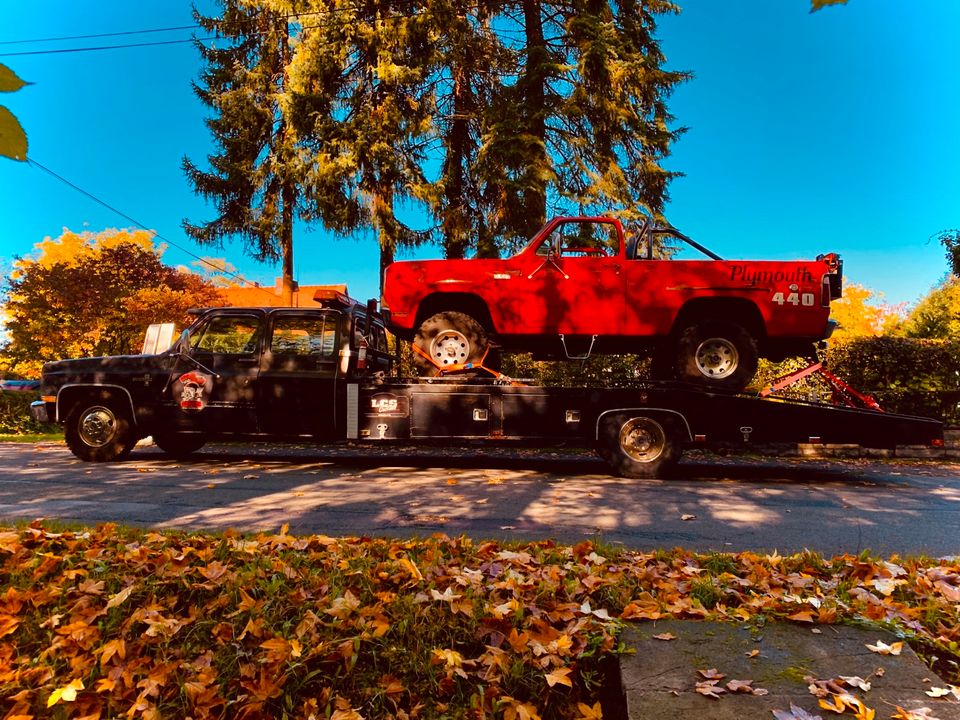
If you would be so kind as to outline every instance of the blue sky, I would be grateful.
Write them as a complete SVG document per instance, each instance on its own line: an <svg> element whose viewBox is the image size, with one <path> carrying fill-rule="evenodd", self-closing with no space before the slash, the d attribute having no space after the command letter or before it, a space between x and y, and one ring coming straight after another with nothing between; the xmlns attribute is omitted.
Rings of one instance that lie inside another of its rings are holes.
<svg viewBox="0 0 960 720"><path fill-rule="evenodd" d="M942 278L947 268L942 247L929 237L942 229L960 226L960 129L960 54L955 51L960 5L956 0L849 0L848 5L811 14L807 0L682 0L683 14L662 19L659 34L671 68L693 71L696 78L678 88L670 104L678 124L688 128L666 165L686 174L672 185L668 216L674 225L724 257L790 259L836 250L844 256L847 277L884 293L888 302L915 302ZM95 52L12 56L7 53L188 38L188 31L45 43L9 43L21 40L192 25L189 1L154 3L47 1L41 22L29 3L5 1L0 60L34 85L0 97L27 128L32 158L194 254L226 256L249 278L270 285L280 268L253 262L234 244L221 251L197 247L182 234L181 219L206 220L211 212L195 197L179 166L184 153L199 161L211 150L202 108L189 87L201 67L193 46L184 44ZM131 224L34 167L0 158L0 267L6 274L14 257L29 253L36 242L63 232L125 227ZM345 240L300 228L295 239L296 276L303 284L347 282L352 295L362 299L376 295L377 250L371 235ZM189 264L194 258L171 246L164 257L171 264Z"/></svg>

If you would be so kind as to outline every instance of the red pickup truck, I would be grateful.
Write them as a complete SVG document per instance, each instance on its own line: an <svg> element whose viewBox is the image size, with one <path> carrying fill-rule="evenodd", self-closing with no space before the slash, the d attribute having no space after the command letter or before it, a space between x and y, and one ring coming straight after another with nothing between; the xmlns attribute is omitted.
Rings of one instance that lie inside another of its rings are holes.
<svg viewBox="0 0 960 720"><path fill-rule="evenodd" d="M675 229L646 222L627 234L620 220L609 217L559 217L552 220L518 253L506 259L399 261L386 268L383 297L392 333L413 343L420 373L432 375L469 365L494 366L493 347L550 358L579 357L593 353L652 353L655 375L736 390L743 388L755 373L758 357L775 359L810 354L816 342L829 336L835 324L829 318L831 301L841 296L842 262L837 254L819 255L814 261L725 261ZM668 236L687 243L707 257L693 260L669 259L659 250Z"/></svg>

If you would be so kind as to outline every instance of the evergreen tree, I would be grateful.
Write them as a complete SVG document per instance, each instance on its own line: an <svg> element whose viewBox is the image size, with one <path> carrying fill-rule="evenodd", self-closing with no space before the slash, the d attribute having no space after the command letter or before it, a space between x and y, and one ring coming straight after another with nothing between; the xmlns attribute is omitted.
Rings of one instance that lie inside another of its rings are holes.
<svg viewBox="0 0 960 720"><path fill-rule="evenodd" d="M258 0L239 6L240 0L229 0L223 19L209 25L235 39L226 50L204 50L210 66L200 96L221 112L210 124L225 153L212 159L215 174L191 173L202 193L223 199L220 219L194 232L215 240L249 226L262 255L269 253L273 220L291 215L297 199L301 215L343 235L375 230L381 250L380 277L399 249L441 235L445 256L455 258L474 246L479 256L491 256L532 236L552 213L614 210L627 219L661 215L672 175L660 165L678 131L670 130L666 99L685 74L667 71L655 37L655 16L677 10L669 0L480 0L429 0L414 6L394 0ZM417 203L427 208L436 225L418 231L402 212ZM288 57L287 27L294 37Z"/></svg>
<svg viewBox="0 0 960 720"><path fill-rule="evenodd" d="M496 10L496 0L467 6L458 0L435 0L426 5L440 40L436 53L436 65L432 74L437 100L437 111L434 124L444 152L433 210L440 224L444 255L448 258L462 258L469 247L476 246L478 257L497 255L488 217L491 209L477 162L486 114L499 81L509 70L511 57L490 26Z"/></svg>
<svg viewBox="0 0 960 720"><path fill-rule="evenodd" d="M494 91L479 162L481 174L497 199L493 211L500 244L512 249L520 241L529 238L546 221L548 214L612 212L628 220L644 216L661 217L672 173L660 165L680 131L670 130L666 101L674 86L689 75L663 69L664 58L655 37L657 15L677 11L675 4L662 0L629 0L615 4L605 0L516 0L504 4L498 25L505 44L514 53L517 70L513 78L504 78Z"/></svg>
<svg viewBox="0 0 960 720"><path fill-rule="evenodd" d="M564 20L566 67L576 68L564 78L570 89L556 114L556 130L549 139L552 153L558 158L557 192L582 212L608 211L612 208L624 219L636 219L642 216L662 218L668 184L677 174L666 170L660 164L680 131L668 128L672 120L665 103L675 85L690 76L686 73L667 71L662 67L665 60L655 36L657 14L677 11L675 4L661 0L629 0L615 4L602 0L573 0Z"/></svg>
<svg viewBox="0 0 960 720"><path fill-rule="evenodd" d="M196 224L184 219L184 230L198 242L222 247L224 241L238 236L248 252L259 261L282 261L283 301L291 304L293 281L293 226L301 183L295 140L285 114L286 69L290 53L289 21L286 15L239 0L224 0L222 17L207 17L195 10L194 18L204 31L222 36L209 47L197 40L196 46L206 64L199 84L193 84L197 96L215 113L205 121L220 152L209 157L210 171L202 169L185 156L182 166L198 192L214 204L219 215L211 221Z"/></svg>
<svg viewBox="0 0 960 720"><path fill-rule="evenodd" d="M431 190L424 171L434 107L432 94L424 83L426 71L432 61L434 37L422 11L395 0L366 0L362 2L312 0L297 5L300 11L315 18L301 26L301 37L290 67L292 120L306 150L303 192L310 217L320 219L326 227L344 235L367 228L375 230L380 247L380 279L399 247L413 246L430 238L430 230L417 230L399 218L399 211L407 204L429 200Z"/></svg>

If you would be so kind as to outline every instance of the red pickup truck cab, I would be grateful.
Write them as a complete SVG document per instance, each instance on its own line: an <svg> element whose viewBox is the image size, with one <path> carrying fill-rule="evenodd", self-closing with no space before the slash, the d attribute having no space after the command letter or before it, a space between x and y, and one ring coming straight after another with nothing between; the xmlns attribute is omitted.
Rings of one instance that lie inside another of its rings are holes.
<svg viewBox="0 0 960 720"><path fill-rule="evenodd" d="M831 301L841 296L842 260L834 253L803 261L725 261L672 228L662 228L647 222L628 234L619 220L611 217L560 217L550 220L520 252L506 259L399 261L387 267L382 298L392 332L413 344L421 373L435 374L473 364L492 365L491 346L507 351L530 352L539 357L569 358L591 353L652 353L655 375L736 390L743 388L755 373L758 356L774 359L810 354L816 342L829 336L835 324L829 318ZM668 236L689 244L707 257L693 260L670 259L658 250Z"/></svg>

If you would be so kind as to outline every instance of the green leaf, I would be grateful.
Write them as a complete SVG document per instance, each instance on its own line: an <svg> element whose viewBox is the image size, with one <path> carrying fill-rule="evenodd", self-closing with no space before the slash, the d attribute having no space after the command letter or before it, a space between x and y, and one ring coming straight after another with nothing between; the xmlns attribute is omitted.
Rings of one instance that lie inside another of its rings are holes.
<svg viewBox="0 0 960 720"><path fill-rule="evenodd" d="M0 92L11 92L16 91L29 84L17 76L11 69L0 63Z"/></svg>
<svg viewBox="0 0 960 720"><path fill-rule="evenodd" d="M846 4L847 0L811 0L811 12L815 12L829 5Z"/></svg>
<svg viewBox="0 0 960 720"><path fill-rule="evenodd" d="M26 133L15 116L6 107L0 106L0 155L19 161L26 161L28 145Z"/></svg>

